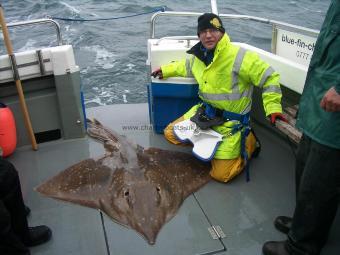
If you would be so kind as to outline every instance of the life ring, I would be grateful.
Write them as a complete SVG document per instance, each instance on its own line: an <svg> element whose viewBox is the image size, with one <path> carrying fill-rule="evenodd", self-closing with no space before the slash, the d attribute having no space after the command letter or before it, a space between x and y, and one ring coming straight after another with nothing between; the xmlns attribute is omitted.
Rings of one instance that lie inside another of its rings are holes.
<svg viewBox="0 0 340 255"><path fill-rule="evenodd" d="M2 149L3 153L3 157L5 157L11 155L14 151L16 147L17 142L16 129L15 120L12 112L9 107L2 103L0 103L0 146Z"/></svg>

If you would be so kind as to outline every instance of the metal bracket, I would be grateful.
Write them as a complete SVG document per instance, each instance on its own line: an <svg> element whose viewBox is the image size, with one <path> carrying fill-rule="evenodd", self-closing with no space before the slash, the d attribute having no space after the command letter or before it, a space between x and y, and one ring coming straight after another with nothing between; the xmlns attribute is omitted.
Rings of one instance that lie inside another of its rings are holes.
<svg viewBox="0 0 340 255"><path fill-rule="evenodd" d="M44 60L42 55L42 51L40 50L36 50L37 57L40 70L41 77L42 75L43 77L46 73L44 64Z"/></svg>
<svg viewBox="0 0 340 255"><path fill-rule="evenodd" d="M226 237L225 233L223 231L220 226L212 226L208 228L208 230L214 240L218 239L222 239Z"/></svg>
<svg viewBox="0 0 340 255"><path fill-rule="evenodd" d="M12 66L11 66L13 73L13 77L14 81L20 80L20 78L18 68L16 61L16 58L14 54L11 54L9 55L11 63Z"/></svg>
<svg viewBox="0 0 340 255"><path fill-rule="evenodd" d="M40 60L40 64L39 61L32 61L34 62L29 62L21 64L16 64L16 65L18 69L30 66L39 65L40 65L41 61ZM0 68L0 72L11 70L13 70L12 65L10 66L8 66ZM45 63L51 62L51 60L49 59L43 59L42 62ZM10 58L11 60L11 57ZM45 72L46 74L46 71Z"/></svg>

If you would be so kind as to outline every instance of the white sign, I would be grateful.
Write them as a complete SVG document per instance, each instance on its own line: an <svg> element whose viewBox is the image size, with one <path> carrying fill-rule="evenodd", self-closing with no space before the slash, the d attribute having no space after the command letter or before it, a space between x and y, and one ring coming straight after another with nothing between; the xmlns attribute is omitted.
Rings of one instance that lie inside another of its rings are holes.
<svg viewBox="0 0 340 255"><path fill-rule="evenodd" d="M308 36L280 29L277 29L276 52L276 54L283 57L291 60L302 65L309 66L310 61L315 47L316 39L315 37Z"/></svg>

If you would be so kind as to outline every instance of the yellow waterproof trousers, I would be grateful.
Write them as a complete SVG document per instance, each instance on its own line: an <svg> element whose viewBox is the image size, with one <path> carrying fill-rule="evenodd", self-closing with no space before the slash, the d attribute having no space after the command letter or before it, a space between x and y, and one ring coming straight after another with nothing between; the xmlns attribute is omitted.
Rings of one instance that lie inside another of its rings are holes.
<svg viewBox="0 0 340 255"><path fill-rule="evenodd" d="M212 167L210 171L211 177L219 181L224 182L228 182L236 176L243 170L244 166L244 160L240 157L233 159L212 159L211 162ZM174 126L175 124L184 120L185 118L181 117L169 124L164 130L164 134L166 139L170 142L177 145L183 143L177 139L173 131ZM254 151L256 147L256 138L251 131L246 140L246 149L250 160L250 158Z"/></svg>

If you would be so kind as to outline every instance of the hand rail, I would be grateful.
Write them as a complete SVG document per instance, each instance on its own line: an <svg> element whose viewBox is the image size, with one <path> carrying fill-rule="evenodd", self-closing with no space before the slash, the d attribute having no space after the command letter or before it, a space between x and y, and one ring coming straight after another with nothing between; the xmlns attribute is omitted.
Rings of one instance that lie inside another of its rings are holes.
<svg viewBox="0 0 340 255"><path fill-rule="evenodd" d="M59 46L63 45L62 38L60 30L60 25L55 21L51 19L48 18L44 19L39 19L23 21L19 22L15 22L7 24L7 28L16 27L30 25L34 25L39 24L37 25L44 24L51 24L55 27L57 38L58 46Z"/></svg>
<svg viewBox="0 0 340 255"><path fill-rule="evenodd" d="M160 41L167 40L187 40L188 45L189 43L189 41L192 40L199 40L197 36L170 36L166 37L163 37L157 40L155 44L156 45L158 45L162 42Z"/></svg>
<svg viewBox="0 0 340 255"><path fill-rule="evenodd" d="M244 15L243 15L223 14L218 15L223 18L232 19L236 19L247 20L268 24L282 28L290 29L290 31L301 32L303 32L305 35L316 36L320 33L318 32L320 31L312 29L283 22L280 21L267 19L254 16Z"/></svg>
<svg viewBox="0 0 340 255"><path fill-rule="evenodd" d="M220 18L233 19L246 20L258 22L267 24L272 25L273 28L283 28L288 29L291 31L297 32L301 32L306 35L315 36L317 36L319 32L318 30L311 29L287 23L274 20L267 19L254 16L245 15L223 14L219 14ZM170 16L193 17L197 17L203 14L204 13L188 12L180 12L167 11L163 12L159 12L152 15L151 20L151 32L150 34L151 38L155 38L155 24L157 19L162 16Z"/></svg>
<svg viewBox="0 0 340 255"><path fill-rule="evenodd" d="M180 12L166 11L164 12L158 12L152 15L151 20L151 32L150 36L152 39L155 38L155 25L157 18L161 17L162 16L172 16L189 17L197 17L203 14L204 13L186 12Z"/></svg>

